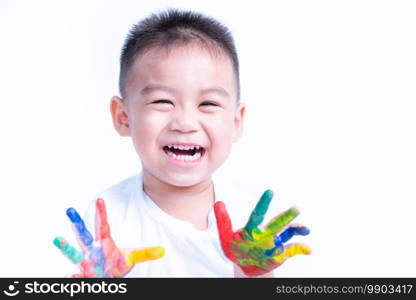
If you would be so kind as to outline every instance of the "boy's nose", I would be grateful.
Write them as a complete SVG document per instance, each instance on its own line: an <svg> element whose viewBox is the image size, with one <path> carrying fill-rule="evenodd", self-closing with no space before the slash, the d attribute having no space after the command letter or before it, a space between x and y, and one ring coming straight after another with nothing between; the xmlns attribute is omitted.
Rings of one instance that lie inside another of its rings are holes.
<svg viewBox="0 0 416 300"><path fill-rule="evenodd" d="M199 130L200 126L199 127L199 123L197 120L195 115L194 117L191 113L187 113L184 112L180 113L176 113L170 124L170 130L176 131L187 132L193 132Z"/></svg>

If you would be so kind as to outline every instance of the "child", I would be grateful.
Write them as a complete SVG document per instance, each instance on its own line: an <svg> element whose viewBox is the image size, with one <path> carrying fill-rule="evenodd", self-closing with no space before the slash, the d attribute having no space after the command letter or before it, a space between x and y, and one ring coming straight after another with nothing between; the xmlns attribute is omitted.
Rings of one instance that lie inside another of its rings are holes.
<svg viewBox="0 0 416 300"><path fill-rule="evenodd" d="M150 16L133 27L122 48L119 86L121 97L115 96L111 99L111 113L115 129L122 136L130 136L142 164L142 172L113 186L99 196L105 201L112 233L117 244L128 248L162 246L166 252L164 258L161 248L152 248L140 261L156 259L110 274L110 276L151 277L198 277L271 276L273 270L288 257L300 253L309 254L308 248L297 244L290 248L283 248L283 243L295 234L305 235L309 231L304 227L291 225L279 239L279 244L275 241L267 255L271 257L286 250L280 261L267 258L266 262L260 263L257 258L250 262L251 255L238 253L243 248L252 253L259 250L250 243L257 239L258 229L272 196L270 192L265 193L246 226L250 230L233 233L225 208L219 200L225 201L214 187L212 175L229 156L232 144L242 135L245 106L240 100L239 63L232 36L226 27L214 20L197 13L169 10L158 14ZM269 236L295 218L296 210L290 210L270 224ZM85 227L78 217L70 217L79 233L85 231ZM233 248L231 240L243 241L248 240L241 249ZM106 219L104 203L101 199L97 207L105 215L97 220ZM93 228L92 209L87 219L88 228ZM117 260L124 261L127 252L119 251Z"/></svg>

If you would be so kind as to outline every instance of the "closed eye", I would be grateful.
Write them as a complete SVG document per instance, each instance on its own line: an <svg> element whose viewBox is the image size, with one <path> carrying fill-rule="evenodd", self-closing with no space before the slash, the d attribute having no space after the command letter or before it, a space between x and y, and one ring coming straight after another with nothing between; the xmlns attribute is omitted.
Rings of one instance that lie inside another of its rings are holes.
<svg viewBox="0 0 416 300"><path fill-rule="evenodd" d="M162 107L166 108L174 106L173 102L169 100L163 99L159 99L161 100L156 100L150 103L153 104L157 104L156 107Z"/></svg>
<svg viewBox="0 0 416 300"><path fill-rule="evenodd" d="M213 102L207 101L204 102L203 102L199 105L206 106L217 106L219 105Z"/></svg>
<svg viewBox="0 0 416 300"><path fill-rule="evenodd" d="M158 100L151 102L154 103L159 103L174 104L169 100L161 99L163 100Z"/></svg>

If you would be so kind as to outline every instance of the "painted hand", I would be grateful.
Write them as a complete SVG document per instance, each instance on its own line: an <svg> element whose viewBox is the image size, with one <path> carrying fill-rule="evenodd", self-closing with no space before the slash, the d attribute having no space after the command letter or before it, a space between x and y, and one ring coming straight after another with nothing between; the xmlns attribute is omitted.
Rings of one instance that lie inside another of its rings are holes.
<svg viewBox="0 0 416 300"><path fill-rule="evenodd" d="M245 227L233 233L232 225L224 203L220 201L214 204L214 209L216 217L218 230L222 248L226 256L234 263L238 265L247 276L258 276L267 273L280 266L287 258L300 254L310 254L311 252L307 246L300 244L294 244L284 245L293 235L308 235L310 230L305 227L297 225L287 226L300 212L295 208L291 208L283 213L272 219L262 231L258 226L262 223L273 196L272 190L266 190L263 194L252 213Z"/></svg>
<svg viewBox="0 0 416 300"><path fill-rule="evenodd" d="M81 272L72 276L75 277L121 277L128 273L135 264L160 258L164 255L164 249L161 247L145 248L147 249L123 250L118 248L112 238L110 232L110 227L108 223L104 200L100 198L96 200L96 218L95 222L96 232L96 242L94 243L93 237L86 227L82 219L75 209L69 208L66 213L72 224L78 243L83 251L77 250L61 237L54 238L54 245L61 250L63 254L79 267Z"/></svg>

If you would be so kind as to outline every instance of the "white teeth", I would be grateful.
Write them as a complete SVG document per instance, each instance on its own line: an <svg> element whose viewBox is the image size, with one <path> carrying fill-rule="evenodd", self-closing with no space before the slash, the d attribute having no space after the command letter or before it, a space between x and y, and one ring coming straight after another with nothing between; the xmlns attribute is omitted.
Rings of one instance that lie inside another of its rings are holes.
<svg viewBox="0 0 416 300"><path fill-rule="evenodd" d="M174 153L170 151L167 151L167 154L175 159L179 160L188 161L194 161L200 158L201 157L201 153L199 152L197 152L193 155L177 155Z"/></svg>
<svg viewBox="0 0 416 300"><path fill-rule="evenodd" d="M179 145L169 144L168 147L171 148L182 150L191 150L195 149L198 150L201 148L198 146L193 146Z"/></svg>

